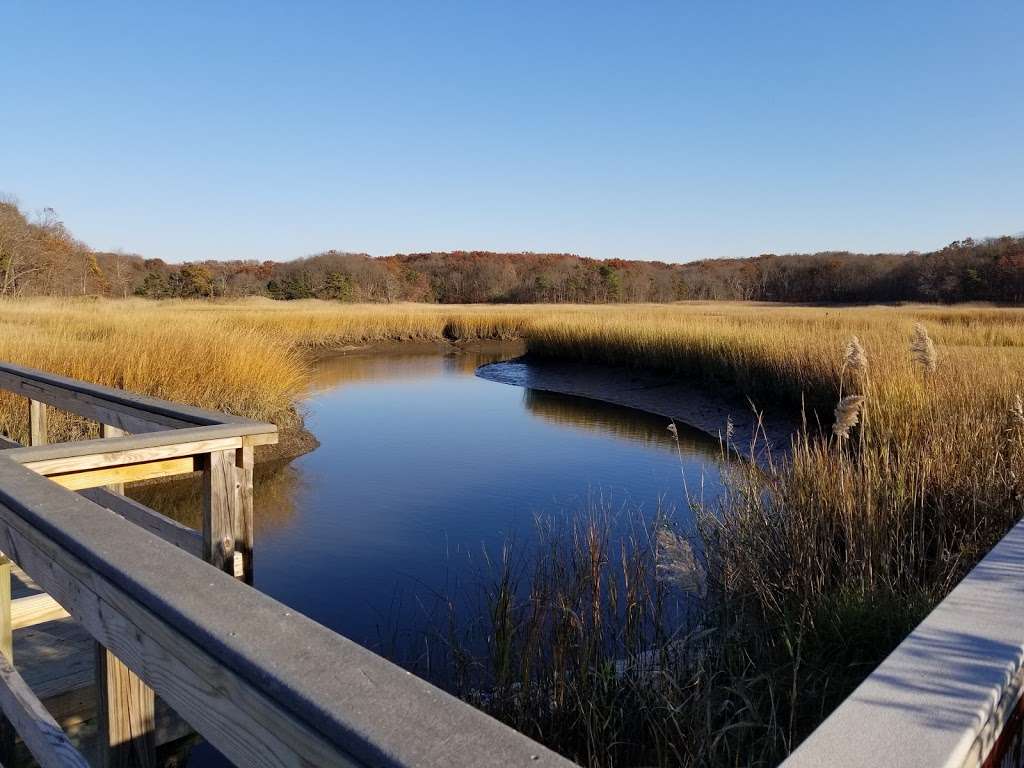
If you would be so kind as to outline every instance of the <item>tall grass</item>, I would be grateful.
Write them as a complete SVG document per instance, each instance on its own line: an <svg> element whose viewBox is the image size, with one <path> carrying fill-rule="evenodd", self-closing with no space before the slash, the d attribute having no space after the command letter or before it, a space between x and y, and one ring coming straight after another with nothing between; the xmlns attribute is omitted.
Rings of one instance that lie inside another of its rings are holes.
<svg viewBox="0 0 1024 768"><path fill-rule="evenodd" d="M609 656L579 672L583 645L550 635L547 665L532 664L532 686L540 692L567 675L587 691L568 711L550 702L520 712L521 693L485 701L494 712L588 765L773 765L795 747L895 646L1024 512L1024 420L1021 416L1021 313L1015 310L858 309L842 311L729 306L704 319L690 308L647 310L662 322L543 321L530 328L530 350L547 356L653 368L738 388L763 398L816 408L787 455L771 463L740 462L725 473L725 493L713 507L695 505L708 589L699 626L691 637L672 637L669 626L647 638L647 651L660 662L640 677L608 674ZM632 549L628 558L606 557L605 569L640 557L650 572L655 555ZM598 589L599 578L580 572L574 589ZM603 638L621 654L618 629L610 629ZM536 609L524 602L521 620L529 626ZM624 725L622 709L645 714Z"/></svg>
<svg viewBox="0 0 1024 768"><path fill-rule="evenodd" d="M770 765L793 748L1020 517L1024 507L1024 410L1024 311L978 307L885 307L826 309L737 304L607 307L520 306L516 307L346 306L315 302L67 302L43 300L0 303L0 358L163 397L261 418L285 419L308 383L308 359L319 350L391 341L524 337L533 356L652 369L748 394L757 403L783 403L807 420L788 455L770 463L739 463L726 473L726 491L714 507L696 509L706 588L699 621L682 634L666 618L667 587L657 579L658 533L617 542L599 521L582 524L540 550L519 584L513 571L501 564L478 625L489 653L477 659L451 638L452 660L464 696L587 765ZM0 410L0 429L16 435L24 429L23 406L7 400Z"/></svg>

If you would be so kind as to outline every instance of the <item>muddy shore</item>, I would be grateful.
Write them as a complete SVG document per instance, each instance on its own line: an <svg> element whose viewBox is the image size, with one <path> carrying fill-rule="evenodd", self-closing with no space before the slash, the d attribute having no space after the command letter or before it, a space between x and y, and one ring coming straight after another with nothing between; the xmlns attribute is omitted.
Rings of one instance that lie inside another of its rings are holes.
<svg viewBox="0 0 1024 768"><path fill-rule="evenodd" d="M511 360L481 366L476 374L487 380L544 391L589 398L650 412L695 428L716 439L724 436L728 423L732 424L733 434L732 443L740 454L748 454L754 435L758 435L755 447L757 455L762 455L766 440L773 453L786 450L799 422L798 415L774 406L752 403L741 395L724 388L712 389L670 377L664 374L621 367L599 366L539 359L526 355Z"/></svg>

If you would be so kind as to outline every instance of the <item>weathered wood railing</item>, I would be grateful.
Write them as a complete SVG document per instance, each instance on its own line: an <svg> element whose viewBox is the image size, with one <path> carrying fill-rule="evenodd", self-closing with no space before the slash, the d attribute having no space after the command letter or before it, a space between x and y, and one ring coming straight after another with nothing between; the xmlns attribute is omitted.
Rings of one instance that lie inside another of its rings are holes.
<svg viewBox="0 0 1024 768"><path fill-rule="evenodd" d="M13 656L12 631L69 615L95 639L99 765L154 765L154 715L156 695L235 764L248 766L417 765L570 765L555 754L390 663L246 585L253 571L253 447L276 441L275 426L134 395L12 365L0 364L0 388L29 397L31 446L21 447L5 439L0 459L0 581L0 705L8 723L0 728L0 748L10 754L15 730L41 766L87 764L19 674ZM125 482L201 471L204 488L203 531L194 531L122 495ZM47 405L101 422L103 439L47 444ZM26 572L47 594L11 601L11 560Z"/></svg>

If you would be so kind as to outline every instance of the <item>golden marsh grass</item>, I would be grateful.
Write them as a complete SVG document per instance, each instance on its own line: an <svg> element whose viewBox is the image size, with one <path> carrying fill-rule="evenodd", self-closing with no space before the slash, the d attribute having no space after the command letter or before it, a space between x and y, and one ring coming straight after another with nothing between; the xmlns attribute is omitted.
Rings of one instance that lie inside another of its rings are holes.
<svg viewBox="0 0 1024 768"><path fill-rule="evenodd" d="M564 605L598 605L609 598L610 569L628 566L627 578L653 572L652 551L621 550L590 537L583 553L552 551L581 562L578 572L553 563L537 565L549 592L520 607L505 589L489 633L501 651L501 677L518 683L477 703L586 765L772 764L794 747L1021 516L1024 493L1024 410L1024 309L931 306L824 308L722 303L610 306L522 306L345 305L320 302L65 301L45 299L0 302L0 359L209 408L286 423L310 381L310 359L325 350L387 342L524 338L532 355L654 369L747 393L755 403L785 403L808 420L789 453L769 467L737 462L727 474L725 498L712 509L697 509L707 588L699 654L665 643L651 597L650 634L634 631L626 648L618 624L568 621ZM608 676L617 659L656 650L663 665L657 679ZM0 409L0 430L23 439L26 419L24 400L8 397ZM81 423L57 423L58 438L75 435ZM609 657L593 633L609 632ZM839 435L831 426L839 405Z"/></svg>

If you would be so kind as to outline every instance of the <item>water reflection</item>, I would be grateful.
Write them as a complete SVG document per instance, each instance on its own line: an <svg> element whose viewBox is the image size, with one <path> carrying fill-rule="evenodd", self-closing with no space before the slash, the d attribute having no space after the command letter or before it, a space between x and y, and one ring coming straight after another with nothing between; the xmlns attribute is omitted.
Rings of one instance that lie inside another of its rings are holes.
<svg viewBox="0 0 1024 768"><path fill-rule="evenodd" d="M315 395L348 384L378 380L409 379L421 379L456 374L473 375L479 366L519 356L525 351L522 342L492 342L461 348L447 346L416 351L362 352L328 356L317 361L312 368L309 395Z"/></svg>
<svg viewBox="0 0 1024 768"><path fill-rule="evenodd" d="M598 403L590 399L525 388L523 402L530 413L553 423L589 431L615 438L624 439L675 452L677 448L676 443L667 428L669 421L664 417L618 405ZM700 431L681 424L677 424L679 450L682 454L715 458L719 450L719 444Z"/></svg>
<svg viewBox="0 0 1024 768"><path fill-rule="evenodd" d="M255 534L257 539L293 525L295 521L297 500L304 491L304 480L302 472L294 466L286 464L272 466L258 465L254 474L254 504ZM128 496L175 520L198 530L202 529L202 489L197 476L177 480L129 487L127 491Z"/></svg>

